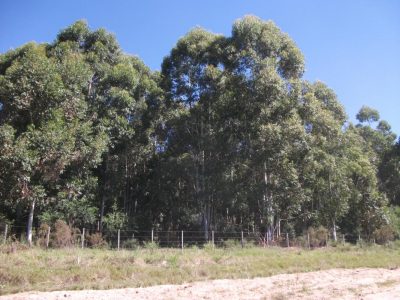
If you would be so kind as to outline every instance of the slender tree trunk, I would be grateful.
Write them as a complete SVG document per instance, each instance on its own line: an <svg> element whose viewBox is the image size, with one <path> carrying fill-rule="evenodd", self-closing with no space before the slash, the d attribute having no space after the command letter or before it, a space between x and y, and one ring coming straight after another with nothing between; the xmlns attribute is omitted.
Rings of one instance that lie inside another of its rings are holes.
<svg viewBox="0 0 400 300"><path fill-rule="evenodd" d="M332 227L333 238L336 243L337 239L336 224L336 213L334 213L334 216L332 220L332 224L333 228ZM329 189L330 199L332 202L332 186L330 172L328 173Z"/></svg>
<svg viewBox="0 0 400 300"><path fill-rule="evenodd" d="M280 217L277 217L277 231L276 236L279 241L279 238L281 233L281 229L280 224L281 220Z"/></svg>
<svg viewBox="0 0 400 300"><path fill-rule="evenodd" d="M200 132L200 190L200 196L203 208L203 223L204 237L205 241L208 241L209 237L208 230L209 232L209 210L208 195L206 195L205 172L205 161L204 138L204 123L203 118L201 115Z"/></svg>
<svg viewBox="0 0 400 300"><path fill-rule="evenodd" d="M127 205L128 191L129 187L128 182L128 168L127 155L127 151L125 151L125 159L124 178L125 183L124 200L124 212L127 212Z"/></svg>
<svg viewBox="0 0 400 300"><path fill-rule="evenodd" d="M332 220L333 227L333 231L332 229L333 235L333 239L336 243L337 239L336 224L335 219Z"/></svg>
<svg viewBox="0 0 400 300"><path fill-rule="evenodd" d="M267 169L266 162L264 162L264 180L265 188L263 197L265 204L266 202L267 210L267 214L266 219L267 219L266 223L267 227L267 237L268 241L274 240L273 239L273 231L274 233L273 226L273 218L272 195L268 187L268 182L269 184L271 175L268 174Z"/></svg>
<svg viewBox="0 0 400 300"><path fill-rule="evenodd" d="M36 200L34 198L31 203L29 212L27 228L27 240L30 246L32 246L32 231L33 221L35 205Z"/></svg>
<svg viewBox="0 0 400 300"><path fill-rule="evenodd" d="M107 199L108 186L109 182L107 178L108 164L108 155L107 155L105 163L105 169L102 173L103 179L103 185L102 194L100 211L99 224L99 230L101 231L103 227L103 222L105 209L106 197Z"/></svg>
<svg viewBox="0 0 400 300"><path fill-rule="evenodd" d="M104 192L103 191L101 206L100 211L99 225L99 229L101 232L103 225L104 213L105 209L105 205L106 197Z"/></svg>

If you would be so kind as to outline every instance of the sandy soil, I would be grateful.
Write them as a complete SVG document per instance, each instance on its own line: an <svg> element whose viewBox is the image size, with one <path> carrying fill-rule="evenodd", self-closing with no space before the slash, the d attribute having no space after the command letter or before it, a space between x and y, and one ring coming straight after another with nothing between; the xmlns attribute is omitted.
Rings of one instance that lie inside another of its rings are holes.
<svg viewBox="0 0 400 300"><path fill-rule="evenodd" d="M45 300L56 299L91 299L95 300L112 299L152 299L222 299L226 300L237 299L365 299L400 299L400 269L391 270L383 269L370 269L364 268L351 270L341 269L334 269L315 272L292 274L283 274L265 278L233 280L216 280L190 283L179 285L163 285L144 288L132 288L109 290L56 291L52 292L30 292L4 296L0 297L1 300L41 299Z"/></svg>

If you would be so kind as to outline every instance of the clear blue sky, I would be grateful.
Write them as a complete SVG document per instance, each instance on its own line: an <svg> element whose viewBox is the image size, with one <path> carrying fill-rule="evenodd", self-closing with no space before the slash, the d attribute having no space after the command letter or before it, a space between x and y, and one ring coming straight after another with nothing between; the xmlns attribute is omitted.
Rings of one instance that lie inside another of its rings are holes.
<svg viewBox="0 0 400 300"><path fill-rule="evenodd" d="M256 0L245 1L227 0L186 1L182 0L102 1L98 0L40 1L0 0L0 54L30 41L45 42L53 41L58 31L79 19L86 19L91 28L103 27L115 34L124 52L139 55L151 69L159 69L161 61L174 45L178 39L195 26L201 26L213 32L229 35L233 21L247 14L251 14L274 21L280 28L294 39L306 58L306 69L305 78L312 81L321 80L333 88L344 105L351 120L363 104L376 108L380 113L382 119L386 119L392 126L394 132L400 133L400 1L396 0L344 0L326 1L290 0L278 1Z"/></svg>

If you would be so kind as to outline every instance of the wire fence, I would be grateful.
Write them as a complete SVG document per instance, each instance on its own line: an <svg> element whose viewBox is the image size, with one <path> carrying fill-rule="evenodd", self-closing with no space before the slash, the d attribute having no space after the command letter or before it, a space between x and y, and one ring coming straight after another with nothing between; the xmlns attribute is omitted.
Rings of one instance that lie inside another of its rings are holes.
<svg viewBox="0 0 400 300"><path fill-rule="evenodd" d="M86 228L72 230L68 227L58 231L48 226L32 228L32 244L44 247L63 247L68 246L86 248L107 248L120 250L121 249L135 249L139 247L156 247L175 248L204 247L205 245L215 247L245 247L252 246L269 247L273 246L278 247L297 247L310 248L327 247L328 245L342 243L356 243L364 241L371 242L370 238L348 234L338 234L336 242L329 232L312 233L307 232L302 235L297 236L287 233L283 233L276 235L270 237L264 233L248 231L200 231L178 230L173 231L151 230L129 230L125 229L113 230L104 230L100 232L96 229ZM27 243L25 231L26 227L7 224L0 224L0 243L9 243L16 242Z"/></svg>

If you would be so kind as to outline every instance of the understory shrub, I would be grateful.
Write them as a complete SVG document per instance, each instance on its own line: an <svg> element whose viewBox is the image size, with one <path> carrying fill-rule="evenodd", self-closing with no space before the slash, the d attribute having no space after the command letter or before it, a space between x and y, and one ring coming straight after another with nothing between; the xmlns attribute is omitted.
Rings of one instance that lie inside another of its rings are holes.
<svg viewBox="0 0 400 300"><path fill-rule="evenodd" d="M132 239L128 239L122 242L122 248L127 249L129 249L134 250L139 248L140 246L140 244L138 240L134 238L130 238Z"/></svg>
<svg viewBox="0 0 400 300"><path fill-rule="evenodd" d="M105 248L109 245L107 243L100 232L98 232L91 234L87 235L86 239L87 241L88 246L94 248Z"/></svg>
<svg viewBox="0 0 400 300"><path fill-rule="evenodd" d="M51 245L54 247L62 248L66 247L70 247L75 244L75 236L80 233L78 229L71 229L65 221L61 220L57 220L54 227L55 229L53 233L51 235Z"/></svg>
<svg viewBox="0 0 400 300"><path fill-rule="evenodd" d="M314 248L318 247L322 247L327 245L328 230L324 227L323 226L319 226L318 228L309 227L307 231L307 236L305 237L305 241L307 241L309 235L309 239L310 247Z"/></svg>
<svg viewBox="0 0 400 300"><path fill-rule="evenodd" d="M48 231L50 227L48 224L44 223L45 224L41 224L39 230L38 228L37 239L36 245L40 247L46 247L47 237Z"/></svg>
<svg viewBox="0 0 400 300"><path fill-rule="evenodd" d="M223 241L222 246L225 248L234 248L241 247L241 241L236 239L230 239Z"/></svg>
<svg viewBox="0 0 400 300"><path fill-rule="evenodd" d="M385 225L377 229L373 232L373 238L374 238L376 243L382 245L394 240L395 238L395 231L392 226L388 225Z"/></svg>

